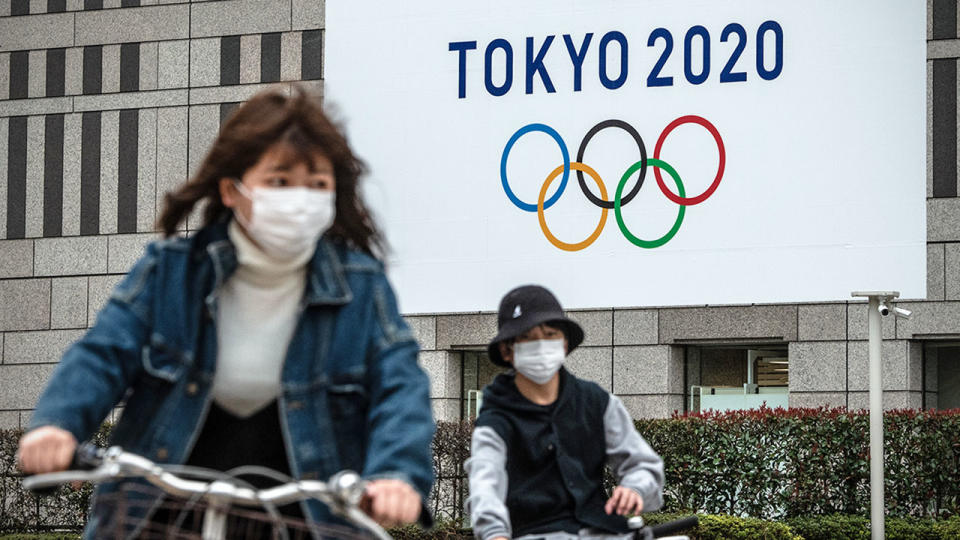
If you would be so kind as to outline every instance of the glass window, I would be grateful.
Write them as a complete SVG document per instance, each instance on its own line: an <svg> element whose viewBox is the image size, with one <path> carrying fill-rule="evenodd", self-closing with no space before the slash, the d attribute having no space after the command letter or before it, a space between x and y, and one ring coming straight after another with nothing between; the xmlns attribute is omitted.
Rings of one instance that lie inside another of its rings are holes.
<svg viewBox="0 0 960 540"><path fill-rule="evenodd" d="M710 410L718 411L751 409L765 405L772 408L788 406L789 364L786 344L766 345L701 345L687 347L687 409L694 412Z"/></svg>

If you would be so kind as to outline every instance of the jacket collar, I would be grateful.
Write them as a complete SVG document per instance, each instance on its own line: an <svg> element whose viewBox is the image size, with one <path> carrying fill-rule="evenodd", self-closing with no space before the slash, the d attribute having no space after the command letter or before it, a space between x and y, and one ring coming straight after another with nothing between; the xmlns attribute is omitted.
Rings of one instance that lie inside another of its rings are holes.
<svg viewBox="0 0 960 540"><path fill-rule="evenodd" d="M332 242L324 236L319 240L312 259L308 262L307 283L303 301L305 306L322 305L344 305L351 301L353 296L346 279L345 271L340 252ZM221 219L197 233L197 248L202 249L210 259L214 274L214 282L211 291L205 299L207 306L213 311L219 289L233 274L238 266L236 250L227 233L228 219Z"/></svg>

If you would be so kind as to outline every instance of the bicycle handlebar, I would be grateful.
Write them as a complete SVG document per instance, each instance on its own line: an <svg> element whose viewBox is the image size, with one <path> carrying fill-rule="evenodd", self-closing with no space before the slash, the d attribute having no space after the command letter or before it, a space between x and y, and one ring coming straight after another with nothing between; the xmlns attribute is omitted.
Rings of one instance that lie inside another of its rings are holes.
<svg viewBox="0 0 960 540"><path fill-rule="evenodd" d="M83 444L78 448L71 466L73 470L29 476L23 480L23 487L34 492L76 481L89 481L95 483L133 477L141 477L170 495L185 498L199 496L212 503L260 507L281 505L311 498L324 502L336 514L357 526L372 533L378 539L390 540L390 536L371 518L357 507L364 492L365 482L353 471L343 471L334 475L326 482L315 480L296 481L261 490L240 486L225 478L209 482L182 478L144 457L124 451L119 447L103 449L90 444Z"/></svg>
<svg viewBox="0 0 960 540"><path fill-rule="evenodd" d="M657 525L649 526L654 538L658 538L688 529L697 527L699 521L698 516L694 515Z"/></svg>

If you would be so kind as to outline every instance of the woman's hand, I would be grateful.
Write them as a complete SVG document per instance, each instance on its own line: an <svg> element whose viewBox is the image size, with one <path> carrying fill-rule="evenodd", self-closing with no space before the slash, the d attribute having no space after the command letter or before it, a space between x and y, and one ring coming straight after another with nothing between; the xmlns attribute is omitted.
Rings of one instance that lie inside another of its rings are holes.
<svg viewBox="0 0 960 540"><path fill-rule="evenodd" d="M26 473L38 474L65 470L71 463L78 443L71 433L63 429L51 426L45 426L33 430L27 433L20 439L18 452L20 468Z"/></svg>
<svg viewBox="0 0 960 540"><path fill-rule="evenodd" d="M421 506L421 497L411 486L402 480L394 479L373 480L367 486L363 498L360 503L360 508L382 526L388 528L413 522L417 520L420 514Z"/></svg>
<svg viewBox="0 0 960 540"><path fill-rule="evenodd" d="M613 494L604 507L607 514L632 515L640 513L643 508L643 501L641 496L634 490L623 486L619 486L614 489Z"/></svg>

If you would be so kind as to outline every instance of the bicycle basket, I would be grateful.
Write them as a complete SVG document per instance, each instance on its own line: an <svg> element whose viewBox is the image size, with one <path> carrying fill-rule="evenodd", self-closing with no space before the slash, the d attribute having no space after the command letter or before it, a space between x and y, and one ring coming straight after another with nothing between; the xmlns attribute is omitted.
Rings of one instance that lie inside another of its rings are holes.
<svg viewBox="0 0 960 540"><path fill-rule="evenodd" d="M134 482L124 482L114 493L98 495L92 513L98 520L97 538L114 539L136 538L143 540L201 540L205 513L208 507L207 503L175 498L165 494L157 488ZM311 524L301 519L282 515L273 517L266 511L242 507L229 507L224 512L226 519L226 538L231 540L254 539L278 539L287 538L291 540L334 539L354 540L365 539L370 537L357 529L329 524Z"/></svg>

